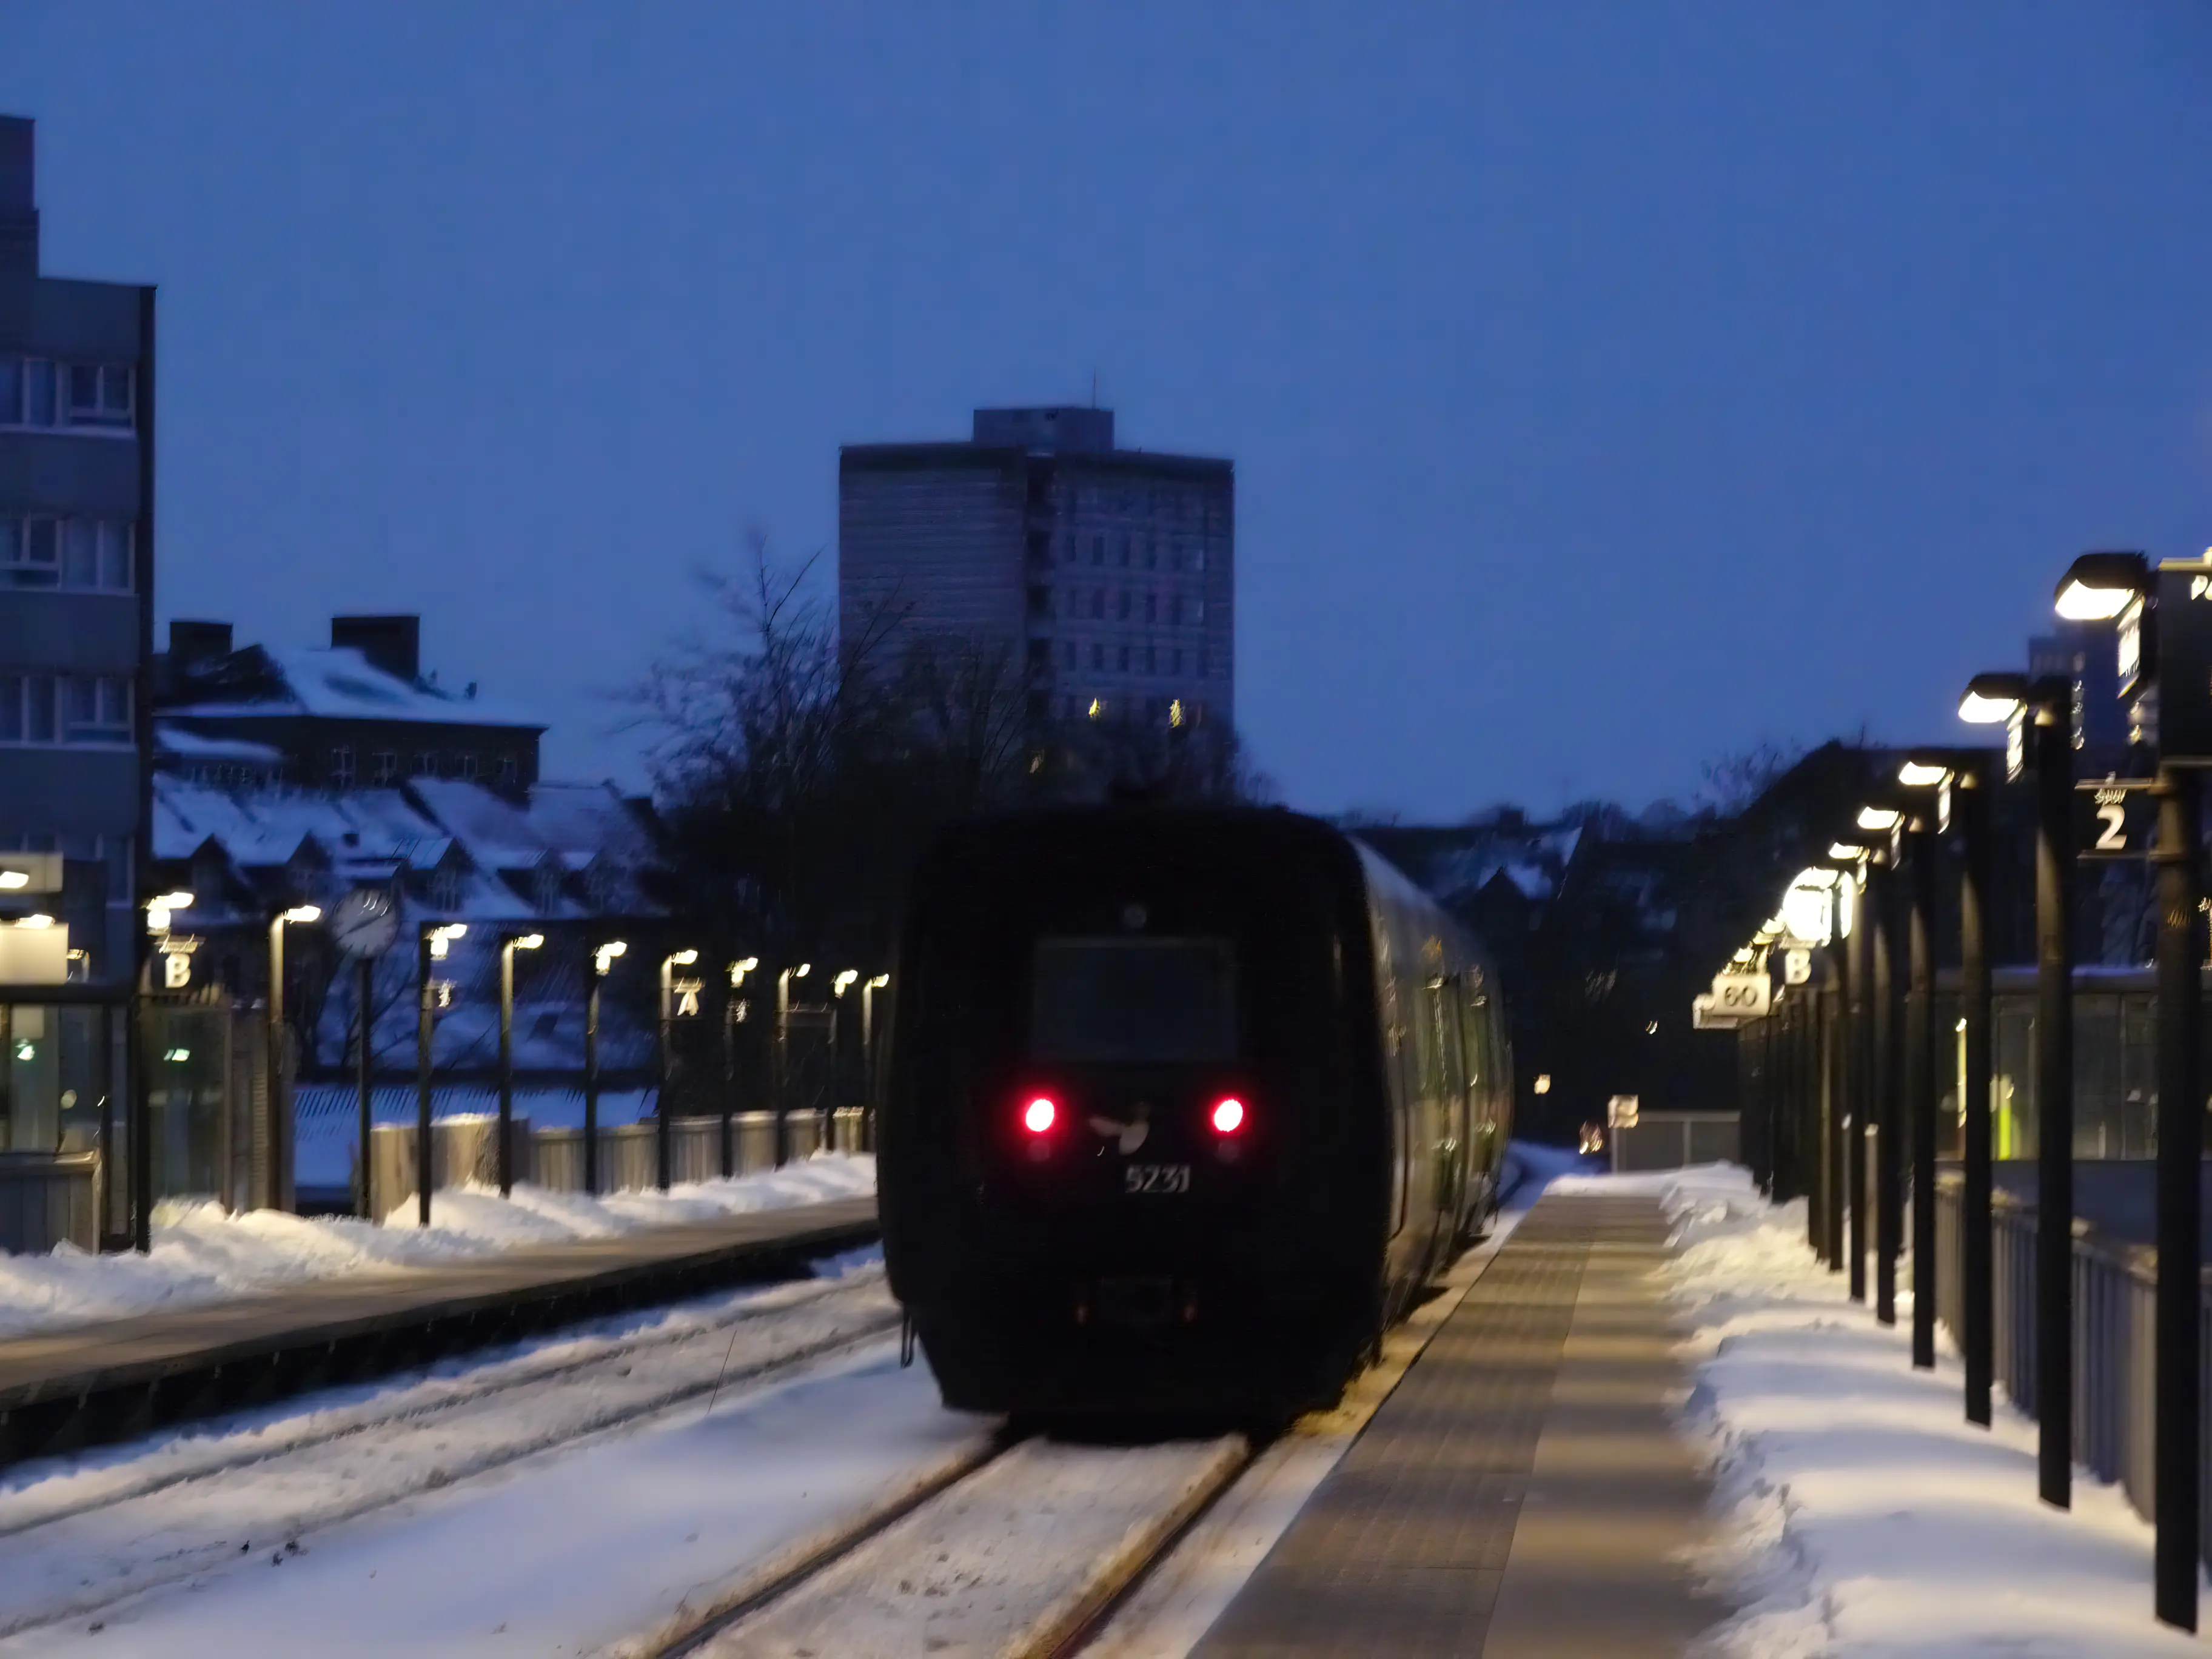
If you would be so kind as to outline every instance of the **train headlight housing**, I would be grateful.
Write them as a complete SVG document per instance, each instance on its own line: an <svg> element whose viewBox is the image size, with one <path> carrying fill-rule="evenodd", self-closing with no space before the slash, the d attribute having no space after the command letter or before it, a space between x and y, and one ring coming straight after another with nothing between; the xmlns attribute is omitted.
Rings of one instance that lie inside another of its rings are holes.
<svg viewBox="0 0 2212 1659"><path fill-rule="evenodd" d="M1023 1127L1032 1135L1043 1135L1052 1129L1057 1119L1057 1109L1054 1102L1048 1097L1039 1095L1031 1098L1024 1107L1022 1115Z"/></svg>
<svg viewBox="0 0 2212 1659"><path fill-rule="evenodd" d="M1230 1096L1217 1102L1210 1111L1209 1121L1213 1130L1220 1135L1233 1135L1240 1132L1245 1121L1246 1109L1240 1099Z"/></svg>

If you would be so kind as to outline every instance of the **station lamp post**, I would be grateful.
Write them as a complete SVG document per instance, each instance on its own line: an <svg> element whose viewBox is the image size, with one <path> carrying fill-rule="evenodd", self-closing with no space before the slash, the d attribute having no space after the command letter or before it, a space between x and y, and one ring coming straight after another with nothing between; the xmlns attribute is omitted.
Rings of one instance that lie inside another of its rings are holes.
<svg viewBox="0 0 2212 1659"><path fill-rule="evenodd" d="M596 1196L599 1188L599 1128L598 1114L600 1073L599 1041L603 984L613 962L627 952L625 940L605 940L592 950L592 969L587 986L584 1039L584 1115L582 1158L584 1188L587 1196Z"/></svg>
<svg viewBox="0 0 2212 1659"><path fill-rule="evenodd" d="M2154 1495L2155 1610L2160 1621L2192 1632L2197 1628L2200 1530L2196 1475L2202 1457L2200 1328L2203 1097L2201 1080L2201 797L2195 769L2212 763L2212 562L2164 562L2155 568L2138 553L2091 553L2076 559L2058 585L2053 603L2062 618L2117 623L2119 694L2136 697L2135 726L2140 733L2154 690L2157 738L2157 1273L2154 1294L2154 1464L2162 1474Z"/></svg>
<svg viewBox="0 0 2212 1659"><path fill-rule="evenodd" d="M782 1167L788 1159L787 1124L789 1073L788 1053L788 1019L791 981L811 972L809 962L781 969L777 981L776 1022L774 1036L775 1156L776 1167Z"/></svg>
<svg viewBox="0 0 2212 1659"><path fill-rule="evenodd" d="M659 976L656 1109L656 1180L658 1189L665 1193L672 1185L672 1137L671 1086L673 1073L672 1048L674 1010L672 995L674 968L696 964L700 955L696 949L688 949L667 954L660 963Z"/></svg>
<svg viewBox="0 0 2212 1659"><path fill-rule="evenodd" d="M292 1106L289 1044L285 1025L285 927L291 924L309 924L320 921L321 908L310 903L284 908L272 916L269 927L269 982L265 1042L268 1073L265 1133L268 1164L267 1206L283 1212L290 1209L292 1155Z"/></svg>
<svg viewBox="0 0 2212 1659"><path fill-rule="evenodd" d="M875 1076L873 1003L875 992L888 987L891 976L886 972L870 976L863 982L861 1008L861 1042L864 1078L864 1098L862 1124L863 1151L874 1152L875 1115L874 1079Z"/></svg>
<svg viewBox="0 0 2212 1659"><path fill-rule="evenodd" d="M749 956L729 964L729 984L732 995L721 1011L720 1037L723 1085L721 1094L720 1167L726 1179L736 1173L734 1116L739 1075L735 1029L748 1012L746 1000L735 994L742 990L746 976L759 968L758 956Z"/></svg>
<svg viewBox="0 0 2212 1659"><path fill-rule="evenodd" d="M542 933L502 936L499 959L499 1079L497 1144L495 1160L501 1197L510 1197L513 1181L513 1031L514 990L514 952L541 948L544 942Z"/></svg>
<svg viewBox="0 0 2212 1659"><path fill-rule="evenodd" d="M150 1252L153 1196L152 1117L149 1023L152 1017L143 995L134 1000L127 1043L131 1088L125 1113L130 1153L130 1204L133 1250L142 1255ZM159 896L147 902L147 932L156 936L169 933L175 913L191 909L197 899L191 891L177 890ZM29 917L17 925L39 925Z"/></svg>
<svg viewBox="0 0 2212 1659"><path fill-rule="evenodd" d="M416 1154L418 1224L428 1229L431 1218L431 1196L434 1169L434 1039L438 994L434 974L435 963L447 958L452 942L466 935L466 923L422 924L418 931L417 1127Z"/></svg>
<svg viewBox="0 0 2212 1659"><path fill-rule="evenodd" d="M1902 1235L1899 1093L1897 981L1894 959L1896 939L1893 884L1897 864L1895 835L1905 816L1898 807L1879 803L1860 809L1856 826L1881 838L1868 863L1865 907L1869 957L1867 1078L1871 1097L1869 1105L1876 1138L1874 1188L1875 1303L1877 1320L1887 1326L1895 1324L1896 1267Z"/></svg>
<svg viewBox="0 0 2212 1659"><path fill-rule="evenodd" d="M2062 1509L2070 1506L2073 1383L2072 1229L2074 1198L2073 956L2070 914L2075 811L2070 683L2062 678L1994 672L1973 677L1960 700L1960 718L1970 723L2008 726L2008 772L2016 759L2034 775L2037 798L2036 891L2038 994L2034 1054L2038 1132L2037 1347L2033 1396L2039 1431L2039 1489L2043 1500Z"/></svg>

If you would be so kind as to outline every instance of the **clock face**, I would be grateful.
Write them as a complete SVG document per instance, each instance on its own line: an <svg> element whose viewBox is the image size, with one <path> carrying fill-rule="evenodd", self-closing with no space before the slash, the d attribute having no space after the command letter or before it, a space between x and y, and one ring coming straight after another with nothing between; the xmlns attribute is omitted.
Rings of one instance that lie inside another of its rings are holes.
<svg viewBox="0 0 2212 1659"><path fill-rule="evenodd" d="M337 906L331 922L331 937L341 951L351 957L382 955L396 940L400 919L391 895L382 889L362 888L349 893Z"/></svg>

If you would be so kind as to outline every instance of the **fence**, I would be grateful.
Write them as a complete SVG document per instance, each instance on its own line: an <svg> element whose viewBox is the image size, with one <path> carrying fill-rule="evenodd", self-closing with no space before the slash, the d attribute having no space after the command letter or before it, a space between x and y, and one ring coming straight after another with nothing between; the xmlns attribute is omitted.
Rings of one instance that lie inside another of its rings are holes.
<svg viewBox="0 0 2212 1659"><path fill-rule="evenodd" d="M496 1181L496 1118L472 1115L437 1119L433 1130L433 1190L467 1182L488 1184ZM584 1190L583 1130L577 1127L532 1128L527 1118L515 1116L512 1177L556 1191ZM643 1190L658 1185L658 1125L651 1119L599 1128L598 1187L602 1194ZM410 1124L379 1124L372 1131L372 1213L383 1218L416 1195L416 1127ZM675 1118L669 1122L672 1182L718 1179L722 1170L720 1117ZM790 1112L785 1121L786 1160L805 1159L827 1144L835 1152L861 1151L864 1112L860 1108L842 1108L830 1115ZM775 1113L752 1110L732 1115L732 1170L742 1175L776 1167Z"/></svg>
<svg viewBox="0 0 2212 1659"><path fill-rule="evenodd" d="M1670 1170L1696 1164L1737 1161L1739 1154L1741 1115L1735 1111L1646 1111L1633 1126L1612 1127L1607 1132L1613 1174Z"/></svg>
<svg viewBox="0 0 2212 1659"><path fill-rule="evenodd" d="M2157 1253L2150 1248L2112 1239L2078 1220L2073 1222L2073 1436L2076 1461L2106 1480L2118 1482L2140 1516L2152 1516L2157 1474L2154 1455L2154 1296ZM1995 1378L2018 1407L2032 1416L2036 1411L2034 1365L2037 1326L2034 1258L2039 1219L2034 1206L1999 1189L1992 1197L1993 1358ZM1937 1182L1937 1316L1957 1339L1963 1293L1960 1249L1962 1183L1958 1174L1947 1174ZM2197 1473L2200 1529L2212 1565L2212 1484L2203 1461ZM2199 1354L2212 1355L2212 1318L2200 1285ZM2205 1447L2212 1447L2212 1410L2207 1410Z"/></svg>
<svg viewBox="0 0 2212 1659"><path fill-rule="evenodd" d="M92 1152L60 1154L0 1152L0 1252L43 1253L64 1241L88 1252L98 1249L98 1200L100 1159Z"/></svg>

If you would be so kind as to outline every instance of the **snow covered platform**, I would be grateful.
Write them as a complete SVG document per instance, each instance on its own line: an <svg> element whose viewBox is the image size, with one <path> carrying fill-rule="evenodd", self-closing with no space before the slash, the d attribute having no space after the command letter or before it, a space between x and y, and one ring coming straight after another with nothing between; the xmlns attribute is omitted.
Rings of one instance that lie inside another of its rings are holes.
<svg viewBox="0 0 2212 1659"><path fill-rule="evenodd" d="M288 1395L385 1373L563 1323L804 1270L809 1261L872 1242L877 1235L876 1200L871 1194L725 1214L708 1220L526 1248L398 1270L354 1273L250 1296L10 1337L0 1346L0 1464L132 1436Z"/></svg>
<svg viewBox="0 0 2212 1659"><path fill-rule="evenodd" d="M1654 1196L1548 1195L1538 1202L1194 1652L1205 1656L1388 1654L1515 1659L1601 1654L1617 1659L1679 1654L1728 1611L1700 1595L1684 1559L1707 1528L1708 1484L1673 1414L1688 1388L1659 1269L1668 1252L1668 1220Z"/></svg>

